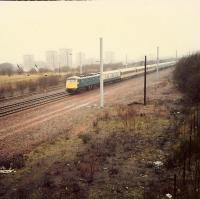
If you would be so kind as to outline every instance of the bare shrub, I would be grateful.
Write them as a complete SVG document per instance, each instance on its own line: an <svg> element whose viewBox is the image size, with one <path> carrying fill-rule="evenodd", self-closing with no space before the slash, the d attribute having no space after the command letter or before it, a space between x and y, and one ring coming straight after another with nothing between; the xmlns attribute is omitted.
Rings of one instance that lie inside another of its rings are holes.
<svg viewBox="0 0 200 199"><path fill-rule="evenodd" d="M21 168L25 166L25 156L24 158L23 154L17 154L12 157L10 157L3 159L0 160L0 167L2 166L6 168L17 168L17 169Z"/></svg>
<svg viewBox="0 0 200 199"><path fill-rule="evenodd" d="M91 139L91 134L87 133L83 134L80 134L79 137L83 142L84 144L88 143Z"/></svg>
<svg viewBox="0 0 200 199"><path fill-rule="evenodd" d="M50 86L55 86L59 84L60 77L58 76L48 76L46 77L40 77L38 81L38 82L40 89L45 89Z"/></svg>
<svg viewBox="0 0 200 199"><path fill-rule="evenodd" d="M59 76L49 76L48 79L48 86L54 86L58 85L59 81Z"/></svg>
<svg viewBox="0 0 200 199"><path fill-rule="evenodd" d="M110 118L110 114L108 110L105 110L103 116L104 121L105 120L109 120Z"/></svg>
<svg viewBox="0 0 200 199"><path fill-rule="evenodd" d="M128 106L119 106L117 109L117 115L126 128L130 128L132 125L131 125L133 122L133 127L135 128L135 120L134 120L136 115L136 111L132 108Z"/></svg>
<svg viewBox="0 0 200 199"><path fill-rule="evenodd" d="M40 77L38 80L39 85L40 89L46 89L48 85L48 82L47 77Z"/></svg>
<svg viewBox="0 0 200 199"><path fill-rule="evenodd" d="M35 92L37 90L38 86L38 82L32 81L33 80L29 81L28 85L29 91L30 92Z"/></svg>
<svg viewBox="0 0 200 199"><path fill-rule="evenodd" d="M174 73L174 80L177 86L181 92L183 92L188 99L195 103L200 101L200 83L199 85L200 79L200 53L197 53L180 59L176 66Z"/></svg>
<svg viewBox="0 0 200 199"><path fill-rule="evenodd" d="M5 96L5 88L4 87L0 87L0 98L4 98Z"/></svg>
<svg viewBox="0 0 200 199"><path fill-rule="evenodd" d="M8 96L12 97L14 94L14 89L11 84L7 84L5 87L5 92Z"/></svg>
<svg viewBox="0 0 200 199"><path fill-rule="evenodd" d="M81 177L84 177L87 181L87 182L91 183L93 181L95 172L98 170L98 164L99 166L98 159L94 153L90 152L90 153L84 155L81 160L80 163L79 165L78 163L78 168L77 168L80 172Z"/></svg>
<svg viewBox="0 0 200 199"><path fill-rule="evenodd" d="M21 82L17 82L16 85L17 90L22 94L24 94L25 91L27 87L27 83L24 81L19 81Z"/></svg>
<svg viewBox="0 0 200 199"><path fill-rule="evenodd" d="M93 124L93 128L97 128L98 124L98 120L96 119L95 119L92 124Z"/></svg>
<svg viewBox="0 0 200 199"><path fill-rule="evenodd" d="M94 132L97 134L99 133L100 129L98 123L99 125L99 118L96 118L95 121L94 119L92 124Z"/></svg>

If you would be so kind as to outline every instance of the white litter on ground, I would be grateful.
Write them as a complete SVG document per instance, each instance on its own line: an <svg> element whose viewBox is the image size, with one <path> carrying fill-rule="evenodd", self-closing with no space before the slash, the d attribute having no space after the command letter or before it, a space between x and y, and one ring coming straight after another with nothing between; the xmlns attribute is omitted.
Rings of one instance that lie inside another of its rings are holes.
<svg viewBox="0 0 200 199"><path fill-rule="evenodd" d="M159 161L157 161L153 162L153 163L155 167L159 167L163 166L163 162Z"/></svg>
<svg viewBox="0 0 200 199"><path fill-rule="evenodd" d="M0 174L5 174L14 173L17 172L13 169L0 169Z"/></svg>
<svg viewBox="0 0 200 199"><path fill-rule="evenodd" d="M172 198L172 195L168 193L166 195L167 198Z"/></svg>

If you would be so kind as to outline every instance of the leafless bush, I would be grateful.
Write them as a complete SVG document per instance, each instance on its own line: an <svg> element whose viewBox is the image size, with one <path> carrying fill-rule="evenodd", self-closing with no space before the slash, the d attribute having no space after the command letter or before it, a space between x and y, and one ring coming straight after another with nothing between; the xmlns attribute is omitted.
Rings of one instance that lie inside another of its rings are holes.
<svg viewBox="0 0 200 199"><path fill-rule="evenodd" d="M38 86L38 82L32 81L33 80L29 81L28 85L29 91L30 92L35 92L37 90Z"/></svg>
<svg viewBox="0 0 200 199"><path fill-rule="evenodd" d="M136 111L133 108L125 106L119 106L117 109L117 115L120 119L121 121L124 125L126 127L130 128L130 126L133 122L133 126L135 129L135 121L134 119L136 115Z"/></svg>
<svg viewBox="0 0 200 199"><path fill-rule="evenodd" d="M40 89L46 89L48 85L48 82L47 77L42 77L38 79L38 82Z"/></svg>
<svg viewBox="0 0 200 199"><path fill-rule="evenodd" d="M22 94L24 94L25 91L27 87L27 83L24 81L19 81L21 82L17 82L16 85L17 90Z"/></svg>
<svg viewBox="0 0 200 199"><path fill-rule="evenodd" d="M78 168L77 168L80 172L81 177L84 177L87 181L87 182L91 183L93 181L95 172L98 170L99 162L98 164L98 159L95 154L91 153L88 154L83 156L81 162L80 160L80 164L78 164Z"/></svg>
<svg viewBox="0 0 200 199"><path fill-rule="evenodd" d="M103 116L104 120L109 120L110 118L110 114L108 110L105 110Z"/></svg>
<svg viewBox="0 0 200 199"><path fill-rule="evenodd" d="M96 118L93 122L93 128L97 128L98 124L98 120Z"/></svg>
<svg viewBox="0 0 200 199"><path fill-rule="evenodd" d="M5 91L6 95L7 95L11 97L14 95L14 89L12 85L11 84L7 84L5 87Z"/></svg>
<svg viewBox="0 0 200 199"><path fill-rule="evenodd" d="M48 86L54 86L58 85L59 81L59 76L51 76L49 77L48 78Z"/></svg>
<svg viewBox="0 0 200 199"><path fill-rule="evenodd" d="M91 134L87 133L83 134L80 134L79 136L80 140L81 138L84 144L88 143L91 139Z"/></svg>
<svg viewBox="0 0 200 199"><path fill-rule="evenodd" d="M5 96L5 88L4 87L0 87L0 98L4 98Z"/></svg>
<svg viewBox="0 0 200 199"><path fill-rule="evenodd" d="M39 78L38 82L39 84L40 89L45 89L50 86L54 86L58 85L60 79L59 76L51 76L47 77L43 77Z"/></svg>
<svg viewBox="0 0 200 199"><path fill-rule="evenodd" d="M185 95L188 99L195 103L199 102L200 100L200 83L199 85L200 79L200 53L197 53L190 56L184 57L178 62L174 72L174 79L177 86Z"/></svg>

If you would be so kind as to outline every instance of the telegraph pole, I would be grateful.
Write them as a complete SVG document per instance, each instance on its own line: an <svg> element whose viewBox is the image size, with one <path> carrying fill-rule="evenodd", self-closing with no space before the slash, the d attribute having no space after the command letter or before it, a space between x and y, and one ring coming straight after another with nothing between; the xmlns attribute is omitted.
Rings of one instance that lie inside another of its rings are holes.
<svg viewBox="0 0 200 199"><path fill-rule="evenodd" d="M178 53L176 49L176 64L178 59Z"/></svg>
<svg viewBox="0 0 200 199"><path fill-rule="evenodd" d="M100 41L100 107L103 108L104 106L104 96L103 85L104 87L103 83L104 79L103 81L103 39L101 36Z"/></svg>
<svg viewBox="0 0 200 199"><path fill-rule="evenodd" d="M146 55L145 57L144 70L144 104L146 107Z"/></svg>
<svg viewBox="0 0 200 199"><path fill-rule="evenodd" d="M60 61L59 63L59 77L60 75Z"/></svg>
<svg viewBox="0 0 200 199"><path fill-rule="evenodd" d="M159 81L159 47L157 47L157 65L156 69L157 81Z"/></svg>
<svg viewBox="0 0 200 199"><path fill-rule="evenodd" d="M125 59L126 57L126 69L127 67L127 53Z"/></svg>
<svg viewBox="0 0 200 199"><path fill-rule="evenodd" d="M80 74L82 74L82 52L80 52Z"/></svg>

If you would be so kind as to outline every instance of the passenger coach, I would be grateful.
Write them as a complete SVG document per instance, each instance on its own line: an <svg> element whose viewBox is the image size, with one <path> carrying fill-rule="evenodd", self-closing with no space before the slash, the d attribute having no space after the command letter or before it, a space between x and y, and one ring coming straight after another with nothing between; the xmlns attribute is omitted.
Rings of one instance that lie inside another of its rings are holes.
<svg viewBox="0 0 200 199"><path fill-rule="evenodd" d="M67 79L66 82L66 91L70 93L74 93L78 92L82 90L89 90L99 86L100 82L100 74L98 73L90 73L92 74L77 76L73 76ZM144 72L144 66L141 66L137 67L132 67L124 69L109 71L104 72L103 75L104 83L111 83L122 80L134 77L135 76L142 75ZM175 64L175 61L171 62L160 63L159 66L159 70L169 67ZM151 64L153 65L147 65L147 73L153 72L156 71L156 64Z"/></svg>

